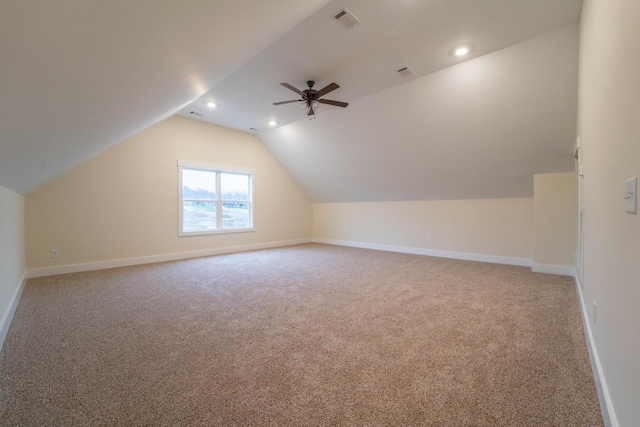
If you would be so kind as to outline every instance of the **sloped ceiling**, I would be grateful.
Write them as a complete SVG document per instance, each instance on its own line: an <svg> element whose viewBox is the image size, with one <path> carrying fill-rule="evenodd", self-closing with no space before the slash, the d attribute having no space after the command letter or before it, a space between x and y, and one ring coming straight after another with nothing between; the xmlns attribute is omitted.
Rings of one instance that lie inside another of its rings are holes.
<svg viewBox="0 0 640 427"><path fill-rule="evenodd" d="M327 202L532 197L534 174L572 170L572 148L576 137L579 0L538 0L534 1L482 0L417 1L413 0L333 0L252 59L202 97L180 111L180 115L245 131L253 130L314 202ZM324 97L351 103L346 109L324 105L316 117L310 121L296 103L273 107L272 102L300 98L294 93L278 84L285 81L303 90L306 80L315 80L317 89L335 81L341 87ZM362 22L349 30L342 27L332 17L345 7ZM451 54L454 46L470 42L475 49L463 60ZM415 71L415 77L404 78L396 71L406 65ZM271 131L267 124L272 119L279 124ZM218 104L213 110L205 106L207 100Z"/></svg>
<svg viewBox="0 0 640 427"><path fill-rule="evenodd" d="M10 0L0 2L0 186L25 194L97 154L169 116L205 93L239 67L329 1L327 0L218 0L196 1L154 0L115 0L103 1L81 0Z"/></svg>
<svg viewBox="0 0 640 427"><path fill-rule="evenodd" d="M24 194L126 138L175 113L256 134L315 202L440 199L531 196L533 174L570 170L576 118L578 20L581 0L427 0L249 0L190 2L159 0L92 2L82 0L22 1L0 2L0 185ZM315 120L308 120L295 104L274 107L271 102L296 98L295 94L278 84L285 81L301 88L311 78L319 88L335 80L341 87L326 98L350 102L347 110L325 105ZM345 6L363 22L349 31L341 27L332 17ZM457 43L473 43L472 55L462 61L449 53ZM396 70L409 65L417 75L402 79ZM204 106L209 99L219 104L213 111ZM268 120L278 121L276 129L268 129Z"/></svg>
<svg viewBox="0 0 640 427"><path fill-rule="evenodd" d="M533 174L572 171L573 167L573 147L576 132L577 96L578 27L572 26L474 59L392 88L352 101L347 109L322 112L313 120L304 119L258 135L314 202L401 201L447 199L533 197Z"/></svg>

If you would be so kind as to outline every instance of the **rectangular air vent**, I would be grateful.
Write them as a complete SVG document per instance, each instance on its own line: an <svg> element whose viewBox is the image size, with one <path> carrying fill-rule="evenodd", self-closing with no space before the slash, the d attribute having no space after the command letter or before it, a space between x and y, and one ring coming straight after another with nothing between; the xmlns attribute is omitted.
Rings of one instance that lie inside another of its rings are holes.
<svg viewBox="0 0 640 427"><path fill-rule="evenodd" d="M414 76L415 74L415 72L409 67L404 67L402 68L397 70L399 74L403 77L407 77Z"/></svg>
<svg viewBox="0 0 640 427"><path fill-rule="evenodd" d="M349 29L362 22L344 7L340 12L333 17L342 25L346 28Z"/></svg>

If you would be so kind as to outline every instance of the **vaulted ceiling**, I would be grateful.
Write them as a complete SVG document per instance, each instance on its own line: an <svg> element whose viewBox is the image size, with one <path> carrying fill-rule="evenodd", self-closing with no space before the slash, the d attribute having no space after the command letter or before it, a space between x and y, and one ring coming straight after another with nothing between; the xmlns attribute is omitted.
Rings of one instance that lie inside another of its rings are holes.
<svg viewBox="0 0 640 427"><path fill-rule="evenodd" d="M256 134L315 202L446 199L531 196L533 174L571 170L576 121L579 0L304 0L213 0L199 3L154 0L97 2L20 0L0 4L0 185L24 194L138 132L174 114ZM273 107L272 102L297 98L296 94L278 84L284 81L304 90L306 80L316 80L316 89L336 81L341 87L325 97L350 103L346 109L324 105L313 121L294 103ZM362 22L350 29L343 28L333 17L345 7ZM454 46L469 43L474 49L463 59L450 54ZM409 66L416 74L404 78L396 70ZM213 110L205 106L207 100L218 104Z"/></svg>
<svg viewBox="0 0 640 427"><path fill-rule="evenodd" d="M329 0L217 0L195 1L155 0L115 0L103 1L81 0L3 0L0 4L0 185L25 194L110 147L170 116L217 85L234 71L325 4Z"/></svg>

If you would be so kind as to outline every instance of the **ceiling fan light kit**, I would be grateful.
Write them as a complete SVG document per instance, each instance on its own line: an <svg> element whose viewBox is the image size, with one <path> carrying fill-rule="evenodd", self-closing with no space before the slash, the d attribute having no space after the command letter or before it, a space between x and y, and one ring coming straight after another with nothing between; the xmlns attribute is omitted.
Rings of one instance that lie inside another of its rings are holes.
<svg viewBox="0 0 640 427"><path fill-rule="evenodd" d="M325 104L332 105L344 108L348 106L348 103L344 102L325 99L321 99L321 97L334 90L339 88L340 86L335 83L332 83L319 90L312 89L316 82L309 80L306 84L310 87L302 91L287 83L281 83L281 85L293 91L301 96L301 99L291 100L278 102L274 102L273 105L279 105L296 102L302 102L301 106L306 112L308 116L315 116L319 109L320 103Z"/></svg>
<svg viewBox="0 0 640 427"><path fill-rule="evenodd" d="M319 102L315 100L307 100L307 101L301 104L300 104L302 108L306 113L309 116L314 116L318 113L320 109Z"/></svg>

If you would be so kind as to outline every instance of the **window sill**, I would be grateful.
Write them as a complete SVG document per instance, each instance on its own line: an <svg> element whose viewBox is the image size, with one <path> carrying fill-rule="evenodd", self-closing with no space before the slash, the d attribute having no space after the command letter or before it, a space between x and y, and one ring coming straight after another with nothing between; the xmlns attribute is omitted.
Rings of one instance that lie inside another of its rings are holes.
<svg viewBox="0 0 640 427"><path fill-rule="evenodd" d="M177 237L205 236L212 235L227 234L231 234L251 232L255 232L255 228L230 228L226 229L216 230L197 232L179 232Z"/></svg>

